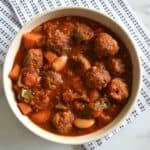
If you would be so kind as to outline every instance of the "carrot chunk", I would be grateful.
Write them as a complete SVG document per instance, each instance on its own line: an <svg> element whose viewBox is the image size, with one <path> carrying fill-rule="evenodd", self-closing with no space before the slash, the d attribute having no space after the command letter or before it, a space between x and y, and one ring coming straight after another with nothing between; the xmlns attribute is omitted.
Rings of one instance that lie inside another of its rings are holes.
<svg viewBox="0 0 150 150"><path fill-rule="evenodd" d="M41 34L33 33L27 33L23 35L23 44L24 46L27 50L33 48L40 48L43 44L43 36Z"/></svg>
<svg viewBox="0 0 150 150"><path fill-rule="evenodd" d="M48 120L50 117L50 111L42 110L44 111L40 111L31 115L31 118L34 122L39 123L45 123L47 120L48 122Z"/></svg>
<svg viewBox="0 0 150 150"><path fill-rule="evenodd" d="M21 111L24 115L27 115L31 113L32 112L32 108L27 104L23 103L18 103L18 106Z"/></svg>
<svg viewBox="0 0 150 150"><path fill-rule="evenodd" d="M12 80L16 80L18 78L20 70L20 66L17 64L15 64L13 68L9 74L9 76Z"/></svg>

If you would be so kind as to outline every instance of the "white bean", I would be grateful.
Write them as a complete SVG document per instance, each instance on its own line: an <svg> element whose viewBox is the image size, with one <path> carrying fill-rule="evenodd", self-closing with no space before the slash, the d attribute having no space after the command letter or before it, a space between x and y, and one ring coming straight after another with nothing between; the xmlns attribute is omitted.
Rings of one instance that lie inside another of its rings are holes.
<svg viewBox="0 0 150 150"><path fill-rule="evenodd" d="M74 125L77 127L82 129L91 127L92 126L95 124L95 119L84 119L78 118L74 120Z"/></svg>
<svg viewBox="0 0 150 150"><path fill-rule="evenodd" d="M67 62L68 58L66 55L62 55L64 56L61 56L54 60L54 62L52 64L53 69L56 71L61 71L65 66Z"/></svg>
<svg viewBox="0 0 150 150"><path fill-rule="evenodd" d="M87 58L86 59L83 55L79 55L79 58L84 67L85 70L88 70L91 66L91 65Z"/></svg>

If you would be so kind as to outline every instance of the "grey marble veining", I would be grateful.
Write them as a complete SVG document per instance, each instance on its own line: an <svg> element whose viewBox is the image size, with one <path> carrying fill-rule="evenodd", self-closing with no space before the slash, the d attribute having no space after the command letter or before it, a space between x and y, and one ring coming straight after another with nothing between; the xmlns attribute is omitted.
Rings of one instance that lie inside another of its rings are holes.
<svg viewBox="0 0 150 150"><path fill-rule="evenodd" d="M81 148L78 146L71 146L59 144L54 143L46 141L34 135L22 126L13 114L8 105L3 93L2 86L2 66L0 66L0 150L35 150L33 149L40 150L53 150L53 149L57 150L61 149L62 150L78 150ZM146 110L148 111L143 112L134 122L122 129L119 133L114 136L106 143L102 145L99 149L100 150L150 150L150 110ZM128 2L147 29L147 32L150 32L150 0L128 0Z"/></svg>

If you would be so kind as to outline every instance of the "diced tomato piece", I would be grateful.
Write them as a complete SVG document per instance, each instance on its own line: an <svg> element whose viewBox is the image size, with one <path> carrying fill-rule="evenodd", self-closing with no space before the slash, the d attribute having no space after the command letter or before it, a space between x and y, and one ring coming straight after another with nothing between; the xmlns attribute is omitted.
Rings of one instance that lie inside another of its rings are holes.
<svg viewBox="0 0 150 150"><path fill-rule="evenodd" d="M43 36L41 34L33 33L27 33L23 35L23 44L24 46L27 50L33 48L38 48L42 47L43 43Z"/></svg>
<svg viewBox="0 0 150 150"><path fill-rule="evenodd" d="M44 111L40 111L31 115L31 118L34 122L39 123L44 123L49 120L50 116L50 111L42 110Z"/></svg>
<svg viewBox="0 0 150 150"><path fill-rule="evenodd" d="M17 64L15 64L13 68L9 74L9 76L12 80L16 80L18 78L20 70L20 66Z"/></svg>
<svg viewBox="0 0 150 150"><path fill-rule="evenodd" d="M18 103L18 106L21 111L24 115L28 115L32 112L32 108L27 104L23 103Z"/></svg>

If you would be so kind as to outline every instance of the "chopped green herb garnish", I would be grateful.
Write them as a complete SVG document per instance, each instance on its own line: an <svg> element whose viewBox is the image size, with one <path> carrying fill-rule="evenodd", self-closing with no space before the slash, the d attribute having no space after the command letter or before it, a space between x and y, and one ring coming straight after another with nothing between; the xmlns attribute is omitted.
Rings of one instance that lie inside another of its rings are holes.
<svg viewBox="0 0 150 150"><path fill-rule="evenodd" d="M89 107L85 107L85 108L82 112L82 114L81 114L83 118L89 118L90 117L93 110Z"/></svg>

